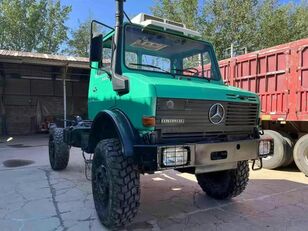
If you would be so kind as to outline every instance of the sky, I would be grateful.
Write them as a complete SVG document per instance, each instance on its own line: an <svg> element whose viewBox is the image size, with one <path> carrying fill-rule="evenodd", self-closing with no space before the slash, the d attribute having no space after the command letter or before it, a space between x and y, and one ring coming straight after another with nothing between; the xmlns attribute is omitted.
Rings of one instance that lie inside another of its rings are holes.
<svg viewBox="0 0 308 231"><path fill-rule="evenodd" d="M67 26L72 29L74 29L79 26L79 21L82 22L91 16L91 18L95 19L113 27L115 24L115 0L61 0L62 5L72 5L72 11L69 19L67 22ZM154 0L127 0L124 4L124 8L127 14L132 17L142 12L146 13L150 13L150 7L154 5Z"/></svg>
<svg viewBox="0 0 308 231"><path fill-rule="evenodd" d="M91 16L91 18L95 19L113 27L115 24L115 0L61 0L62 5L72 5L72 11L69 19L67 22L67 26L71 29L75 29L79 26L79 21L82 22ZM150 7L154 5L155 0L127 0L124 4L124 8L126 12L131 18L141 12L146 13L151 13ZM294 2L298 2L301 0L279 0L280 3Z"/></svg>

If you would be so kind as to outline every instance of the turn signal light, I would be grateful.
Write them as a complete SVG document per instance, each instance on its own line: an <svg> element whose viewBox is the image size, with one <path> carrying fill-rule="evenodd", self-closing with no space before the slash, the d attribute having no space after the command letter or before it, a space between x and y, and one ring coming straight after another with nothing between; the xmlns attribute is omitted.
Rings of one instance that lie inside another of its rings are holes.
<svg viewBox="0 0 308 231"><path fill-rule="evenodd" d="M154 127L155 125L155 117L151 116L145 116L142 118L142 122L145 127Z"/></svg>

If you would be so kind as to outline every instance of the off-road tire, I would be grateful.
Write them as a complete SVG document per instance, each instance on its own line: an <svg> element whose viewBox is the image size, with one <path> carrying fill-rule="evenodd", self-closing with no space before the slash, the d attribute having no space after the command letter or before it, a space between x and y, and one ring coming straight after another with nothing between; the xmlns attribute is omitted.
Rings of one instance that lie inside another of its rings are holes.
<svg viewBox="0 0 308 231"><path fill-rule="evenodd" d="M51 133L49 137L49 159L51 168L56 171L62 170L66 168L68 164L69 160L70 148L63 140L63 129L61 128L54 128Z"/></svg>
<svg viewBox="0 0 308 231"><path fill-rule="evenodd" d="M294 154L293 152L295 162L300 171L304 173L307 177L308 175L308 134L303 136L296 142L294 149Z"/></svg>
<svg viewBox="0 0 308 231"><path fill-rule="evenodd" d="M140 176L138 167L134 162L132 157L125 157L122 152L122 147L118 139L106 139L99 142L96 147L92 164L92 190L95 207L99 218L102 224L111 229L123 226L129 223L136 215L138 210L140 197Z"/></svg>
<svg viewBox="0 0 308 231"><path fill-rule="evenodd" d="M207 173L197 174L196 176L198 183L204 192L209 196L215 199L222 200L226 199L230 199L239 195L244 191L247 185L249 178L249 170L248 161L239 161L236 169Z"/></svg>
<svg viewBox="0 0 308 231"><path fill-rule="evenodd" d="M264 135L270 136L273 139L274 143L274 151L273 155L263 158L263 167L267 169L275 169L287 164L287 163L289 159L288 155L289 151L288 148L289 146L287 140L278 132L271 130L264 130Z"/></svg>

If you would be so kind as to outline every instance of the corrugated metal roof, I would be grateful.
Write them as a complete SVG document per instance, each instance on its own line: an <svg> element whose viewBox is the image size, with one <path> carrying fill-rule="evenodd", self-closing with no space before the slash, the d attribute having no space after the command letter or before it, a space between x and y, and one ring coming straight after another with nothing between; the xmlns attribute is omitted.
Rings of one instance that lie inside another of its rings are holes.
<svg viewBox="0 0 308 231"><path fill-rule="evenodd" d="M78 57L68 56L56 55L39 53L29 52L17 51L5 50L1 50L0 48L0 61L9 62L19 62L23 63L40 64L46 64L60 66L64 66L66 65L76 67L84 68L88 68L89 63L89 59L84 57Z"/></svg>
<svg viewBox="0 0 308 231"><path fill-rule="evenodd" d="M65 56L59 55L45 54L41 53L27 52L20 51L2 50L0 48L0 56L20 57L24 57L42 59L52 60L65 61L69 61L84 62L88 62L89 60L88 58L82 57Z"/></svg>

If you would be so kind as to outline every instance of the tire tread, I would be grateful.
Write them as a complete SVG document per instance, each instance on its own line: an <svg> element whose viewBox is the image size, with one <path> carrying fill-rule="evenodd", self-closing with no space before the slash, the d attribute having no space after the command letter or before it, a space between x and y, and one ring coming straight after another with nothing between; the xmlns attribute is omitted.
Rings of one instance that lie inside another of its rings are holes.
<svg viewBox="0 0 308 231"><path fill-rule="evenodd" d="M118 139L105 139L98 143L95 151L95 155L104 155L102 156L106 161L106 165L109 170L112 183L113 192L110 199L111 203L110 209L108 210L108 214L103 214L100 210L100 206L98 205L94 195L95 206L99 217L102 223L109 228L121 227L129 223L136 215L138 210L140 198L140 177L138 167L134 163L132 157L126 157L123 155L121 145Z"/></svg>
<svg viewBox="0 0 308 231"><path fill-rule="evenodd" d="M196 175L198 183L204 192L209 196L213 198L221 200L226 199L230 199L239 195L244 191L248 183L249 179L249 170L248 161L239 161L236 169L223 171L219 172L215 172L214 174L223 174L226 176L223 181L218 183L213 180L213 173L206 173Z"/></svg>
<svg viewBox="0 0 308 231"><path fill-rule="evenodd" d="M53 170L57 171L65 169L67 167L69 160L70 148L63 140L63 129L61 128L54 128L51 134L50 133L49 144L49 156L50 164ZM51 153L50 147L52 141L54 144L54 157L56 158L51 158Z"/></svg>

